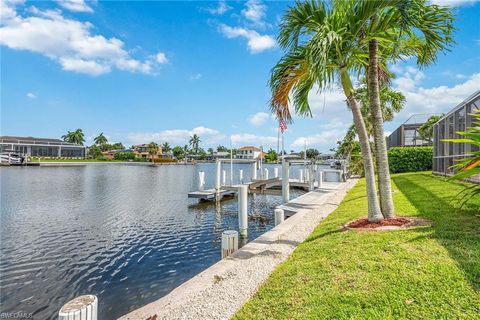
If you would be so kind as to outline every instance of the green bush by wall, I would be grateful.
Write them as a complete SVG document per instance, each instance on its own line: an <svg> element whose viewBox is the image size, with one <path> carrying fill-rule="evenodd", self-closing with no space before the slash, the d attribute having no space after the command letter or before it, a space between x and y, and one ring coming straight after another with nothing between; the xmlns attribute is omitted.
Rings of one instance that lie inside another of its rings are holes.
<svg viewBox="0 0 480 320"><path fill-rule="evenodd" d="M389 148L388 152L390 171L394 173L425 171L432 170L433 156L433 147L394 147L390 149Z"/></svg>

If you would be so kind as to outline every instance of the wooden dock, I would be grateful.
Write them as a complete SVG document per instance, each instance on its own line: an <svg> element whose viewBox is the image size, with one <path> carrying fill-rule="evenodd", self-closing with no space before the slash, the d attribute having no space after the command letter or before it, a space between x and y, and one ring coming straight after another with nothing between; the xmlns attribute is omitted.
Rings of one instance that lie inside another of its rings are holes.
<svg viewBox="0 0 480 320"><path fill-rule="evenodd" d="M215 189L207 189L209 190L197 191L196 191L188 193L188 198L195 198L201 200L215 200L217 196L217 193ZM236 192L236 190L230 190L226 188L223 189L222 188L218 194L220 201L223 197L228 196L234 196Z"/></svg>

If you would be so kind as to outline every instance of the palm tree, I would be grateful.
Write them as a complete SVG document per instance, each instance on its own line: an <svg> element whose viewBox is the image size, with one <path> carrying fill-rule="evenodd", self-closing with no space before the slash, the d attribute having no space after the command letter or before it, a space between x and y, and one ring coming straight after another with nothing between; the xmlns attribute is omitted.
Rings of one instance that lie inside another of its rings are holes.
<svg viewBox="0 0 480 320"><path fill-rule="evenodd" d="M102 149L103 152L104 147L108 142L107 138L104 136L103 132L98 135L98 136L94 138L94 143Z"/></svg>
<svg viewBox="0 0 480 320"><path fill-rule="evenodd" d="M68 131L67 134L62 136L62 139L67 142L77 144L82 146L85 141L84 134L82 130L83 129L77 129L74 131Z"/></svg>
<svg viewBox="0 0 480 320"><path fill-rule="evenodd" d="M154 162L154 159L157 154L159 150L159 145L157 143L153 142L152 142L148 144L148 152L151 158L151 161Z"/></svg>
<svg viewBox="0 0 480 320"><path fill-rule="evenodd" d="M364 167L367 188L368 208L368 217L369 221L375 222L383 219L376 190L373 160L367 131L359 103L355 97L355 93L350 74L361 72L367 64L365 54L358 46L358 37L346 25L347 20L340 5L341 1L335 1L331 7L324 2L311 1L302 3L297 2L295 6L290 8L284 16L280 26L280 33L278 37L279 45L287 51L283 58L273 67L270 83L272 93L271 104L271 109L277 118L292 123L292 117L289 109L291 93L295 112L304 116L312 116L308 100L308 94L316 84L321 91L329 88L336 83L340 83L352 112L355 126L359 139Z"/></svg>
<svg viewBox="0 0 480 320"><path fill-rule="evenodd" d="M430 116L428 120L423 124L420 126L418 130L420 138L427 141L432 142L433 142L433 130L434 124L440 120L443 116L443 114L439 115L434 115Z"/></svg>
<svg viewBox="0 0 480 320"><path fill-rule="evenodd" d="M377 170L380 194L380 204L383 215L387 218L392 218L395 214L392 194L386 142L384 135L384 116L381 105L381 85L389 75L386 66L387 62L394 60L413 56L417 58L417 64L424 66L435 61L438 51L446 50L452 41L451 35L453 28L452 24L453 16L450 8L428 5L425 0L389 0L365 1L344 0L340 3L346 15L357 17L350 20L355 26L356 36L360 39L359 44L365 47L368 54L367 79L375 145Z"/></svg>
<svg viewBox="0 0 480 320"><path fill-rule="evenodd" d="M189 143L192 148L193 151L194 149L195 154L198 154L199 146L199 144L201 141L198 135L196 134L192 134L194 135L190 137Z"/></svg>
<svg viewBox="0 0 480 320"><path fill-rule="evenodd" d="M387 85L383 85L380 91L382 115L383 115L383 121L386 122L392 121L396 113L400 112L403 108L405 104L406 99L404 95L399 91L393 89ZM370 106L370 102L368 89L365 85L356 90L356 98L360 103L362 112L369 135L372 139L374 136L374 121L372 111Z"/></svg>
<svg viewBox="0 0 480 320"><path fill-rule="evenodd" d="M163 143L161 147L162 147L163 152L168 153L172 150L172 149L168 142L164 142L166 143Z"/></svg>

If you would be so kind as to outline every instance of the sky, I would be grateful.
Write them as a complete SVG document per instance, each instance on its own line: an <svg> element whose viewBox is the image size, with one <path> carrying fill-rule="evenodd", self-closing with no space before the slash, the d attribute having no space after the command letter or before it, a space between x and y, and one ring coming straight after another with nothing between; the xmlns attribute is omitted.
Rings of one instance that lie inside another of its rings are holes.
<svg viewBox="0 0 480 320"><path fill-rule="evenodd" d="M277 148L278 123L268 111L270 70L283 54L276 41L279 21L292 1L245 1L85 1L81 0L43 1L1 0L0 4L1 96L1 135L10 135L58 138L69 130L82 129L89 145L97 134L103 132L111 142L123 142L126 146L154 141L160 143L167 141L172 145L185 145L192 134L198 134L205 149L221 145L237 147L251 145ZM419 70L413 60L390 66L396 76L392 85L406 96L406 107L384 128L389 134L414 113L445 113L480 87L480 2L473 0L431 0L437 4L455 7L455 44L448 53L440 53L435 64ZM314 118L296 117L285 133L285 150L301 150L306 145L327 153L344 135L352 120L341 91L335 88L326 93L311 92L309 99Z"/></svg>

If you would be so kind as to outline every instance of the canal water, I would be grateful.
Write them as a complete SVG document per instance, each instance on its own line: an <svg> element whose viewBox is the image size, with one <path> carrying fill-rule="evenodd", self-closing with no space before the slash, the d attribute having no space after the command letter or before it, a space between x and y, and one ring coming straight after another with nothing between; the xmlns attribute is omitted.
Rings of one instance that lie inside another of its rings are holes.
<svg viewBox="0 0 480 320"><path fill-rule="evenodd" d="M238 230L237 199L223 201L217 205L187 198L187 193L198 188L198 170L206 171L206 188L214 186L215 164L144 166L119 164L97 165L92 164L78 167L5 167L0 169L1 188L0 241L0 312L18 312L33 313L34 319L56 319L59 308L70 299L83 294L96 294L99 298L99 320L115 319L129 311L162 297L179 285L220 260L221 232L228 229ZM249 195L249 215L262 215L264 219L249 220L248 242L274 227L273 208L282 202L280 196ZM234 164L234 183L238 183L238 170L243 168L245 181L250 181L250 165ZM227 172L227 182L230 176L230 164L224 165ZM272 177L274 166L268 166ZM300 192L292 192L291 197L297 196ZM295 169L290 176L295 177Z"/></svg>

